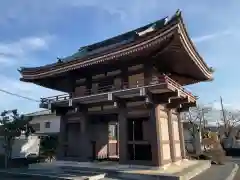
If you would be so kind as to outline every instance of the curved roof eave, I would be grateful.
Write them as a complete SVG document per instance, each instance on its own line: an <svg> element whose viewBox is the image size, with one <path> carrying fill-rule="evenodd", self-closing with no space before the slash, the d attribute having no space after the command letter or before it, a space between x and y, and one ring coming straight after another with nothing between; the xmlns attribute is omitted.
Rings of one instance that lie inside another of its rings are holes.
<svg viewBox="0 0 240 180"><path fill-rule="evenodd" d="M201 71L203 74L205 78L205 80L209 80L213 79L211 70L203 60L196 49L195 49L194 45L189 36L186 29L182 19L181 15L180 15L177 20L177 22L175 21L174 25L173 25L169 28L165 29L162 33L161 31L161 35L157 35L160 37L154 37L143 42L139 44L136 44L129 49L138 48L141 44L145 44L152 41L151 39L155 39L160 38L174 32L178 31L178 35L180 35L180 37L181 43L185 50L196 65ZM31 74L25 76L24 74L24 70L21 70L20 72L23 76L23 78L24 80L26 76L26 79L36 79L40 78L37 76L48 76L49 72L40 72L35 74L29 75ZM62 68L57 69L53 70L49 70L53 72L53 74L58 73L60 72ZM91 59L88 61L91 63L95 58ZM122 51L126 50L126 51L130 48L127 48ZM113 52L114 55L117 52ZM73 65L69 65L69 67L74 65L72 64ZM89 62L85 62L83 63L87 63Z"/></svg>
<svg viewBox="0 0 240 180"><path fill-rule="evenodd" d="M39 79L40 76L49 76L50 72L51 72L54 74L65 72L64 69L71 69L69 68L75 69L79 66L84 67L87 65L95 64L100 63L104 61L109 59L110 60L115 58L119 56L120 57L124 55L126 55L137 52L137 51L149 48L153 45L156 44L155 41L158 43L162 41L172 35L176 30L176 24L172 26L167 28L159 34L156 36L154 36L139 43L133 45L126 48L115 51L108 54L102 55L98 57L93 58L86 61L80 62L78 62L74 64L70 64L56 69L52 69L49 71L40 72L35 74L24 74L24 69L18 71L23 75L23 79Z"/></svg>
<svg viewBox="0 0 240 180"><path fill-rule="evenodd" d="M212 72L211 71L207 64L204 61L196 49L192 41L189 36L185 27L185 25L183 21L182 17L179 18L180 22L178 24L178 34L179 32L181 42L184 48L189 55L192 59L195 64L200 68L206 78L206 80L212 80L213 78Z"/></svg>

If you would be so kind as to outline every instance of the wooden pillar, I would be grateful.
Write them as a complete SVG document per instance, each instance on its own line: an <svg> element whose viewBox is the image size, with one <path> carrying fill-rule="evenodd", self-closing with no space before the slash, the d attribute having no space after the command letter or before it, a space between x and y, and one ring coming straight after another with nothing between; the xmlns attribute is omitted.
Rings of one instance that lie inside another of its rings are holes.
<svg viewBox="0 0 240 180"><path fill-rule="evenodd" d="M62 160L60 159L64 158L65 154L66 136L67 136L66 132L67 134L66 127L66 121L65 114L63 114L62 116L61 114L60 121L60 130L58 138L57 156L57 159Z"/></svg>
<svg viewBox="0 0 240 180"><path fill-rule="evenodd" d="M172 162L176 162L177 161L176 156L176 149L175 142L174 133L173 122L172 115L172 111L170 108L168 111L168 128L169 134L170 148L171 158Z"/></svg>
<svg viewBox="0 0 240 180"><path fill-rule="evenodd" d="M183 130L184 132L183 127L183 122L182 124L180 113L178 115L178 123L179 137L180 141L181 155L183 159L186 158L186 152L185 145L184 134Z"/></svg>
<svg viewBox="0 0 240 180"><path fill-rule="evenodd" d="M127 134L127 117L127 113L126 109L125 104L121 102L120 104L119 102L119 112L118 116L119 130L119 162L120 164L124 164L127 163L128 159L128 154L127 139L128 135Z"/></svg>
<svg viewBox="0 0 240 180"><path fill-rule="evenodd" d="M156 104L155 103L152 107L150 114L150 118L151 130L151 142L152 158L152 162L153 166L159 166L163 165L163 162L161 148L161 135L160 130L161 132L160 119L160 115L159 117L160 109L160 105Z"/></svg>
<svg viewBox="0 0 240 180"><path fill-rule="evenodd" d="M89 123L88 115L86 109L83 108L81 112L79 113L80 121L80 132L79 134L80 138L80 142L75 142L78 143L79 151L80 160L87 160L91 158L92 154L91 150L92 150L89 134L91 131Z"/></svg>

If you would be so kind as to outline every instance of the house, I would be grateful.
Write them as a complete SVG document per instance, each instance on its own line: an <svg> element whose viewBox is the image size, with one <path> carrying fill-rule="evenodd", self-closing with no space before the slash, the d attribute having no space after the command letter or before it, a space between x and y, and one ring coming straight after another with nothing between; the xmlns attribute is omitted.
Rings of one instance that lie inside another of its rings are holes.
<svg viewBox="0 0 240 180"><path fill-rule="evenodd" d="M31 116L32 118L31 122L30 123L35 131L35 134L40 136L53 135L58 135L58 134L60 131L60 117L48 110L44 110L35 112L31 113L25 115L27 116Z"/></svg>
<svg viewBox="0 0 240 180"><path fill-rule="evenodd" d="M30 123L34 130L35 130L34 135L39 137L40 141L39 146L39 151L40 151L39 155L46 155L47 152L47 155L50 150L53 155L54 155L56 151L58 143L58 138L60 130L60 117L48 110L41 110L43 111L39 111L27 114L27 116L31 116L32 118L31 122Z"/></svg>
<svg viewBox="0 0 240 180"><path fill-rule="evenodd" d="M39 111L27 114L24 115L33 117L30 123L36 132L28 137L26 137L23 135L15 139L12 149L12 158L23 158L34 155L36 156L39 155L40 148L43 137L53 137L57 140L58 135L60 126L60 121L59 117L47 110L42 110L44 111ZM4 154L4 148L0 145L0 154ZM0 144L4 144L3 143L3 138L0 138Z"/></svg>

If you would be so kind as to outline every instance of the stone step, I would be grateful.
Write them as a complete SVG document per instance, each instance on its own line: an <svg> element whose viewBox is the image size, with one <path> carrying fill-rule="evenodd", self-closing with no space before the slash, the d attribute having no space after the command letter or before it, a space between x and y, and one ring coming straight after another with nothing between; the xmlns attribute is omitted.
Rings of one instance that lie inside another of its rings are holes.
<svg viewBox="0 0 240 180"><path fill-rule="evenodd" d="M114 163L87 163L65 162L58 162L50 164L41 164L35 165L30 167L30 169L38 169L47 170L51 169L57 171L71 174L73 173L78 174L76 173L82 174L84 171L92 175L99 174L105 174L109 178L136 179L136 180L140 179L144 179L153 180L161 178L162 179L173 180L177 180L181 179L188 180L199 174L207 169L211 167L210 161L203 161L205 160L198 161L194 160L195 161L186 161L180 162L187 166L184 168L180 168L180 164L176 163L175 165L171 165L166 168L168 169L160 169L158 170L154 168L150 168L145 166L141 166L121 165ZM180 173L173 173L178 172Z"/></svg>
<svg viewBox="0 0 240 180"><path fill-rule="evenodd" d="M135 180L144 179L152 180L159 179L165 180L163 179L170 180L181 180L179 179L189 180L192 178L208 169L211 165L209 161L199 161L198 163L194 165L189 167L178 173L172 174L151 174L151 172L148 173L150 174L145 174L126 172L114 169L104 169L93 167L74 167L64 166L60 167L61 171L63 171L66 173L75 173L79 172L79 173L84 171L86 172L88 171L92 173L106 173L106 176L112 178L119 178Z"/></svg>

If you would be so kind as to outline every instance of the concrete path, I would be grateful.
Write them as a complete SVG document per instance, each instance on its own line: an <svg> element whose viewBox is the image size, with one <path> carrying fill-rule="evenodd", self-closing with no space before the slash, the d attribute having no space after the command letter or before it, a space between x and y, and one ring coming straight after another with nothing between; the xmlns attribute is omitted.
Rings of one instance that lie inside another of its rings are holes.
<svg viewBox="0 0 240 180"><path fill-rule="evenodd" d="M191 179L192 180L205 180L209 179L214 180L234 180L235 177L238 171L238 165L232 162L228 162L224 165L212 165L211 168L210 168L203 173ZM236 179L239 180L240 180L240 179Z"/></svg>
<svg viewBox="0 0 240 180"><path fill-rule="evenodd" d="M232 156L231 161L237 163L240 167L240 156L239 158L233 157ZM234 180L240 180L240 169L239 169L235 177L234 176Z"/></svg>
<svg viewBox="0 0 240 180"><path fill-rule="evenodd" d="M84 180L88 178L88 177L92 177L93 178L89 180L100 180L98 179L107 180L127 180L124 178L112 178L101 176L95 176L97 175L101 175L105 172L99 173L100 172L79 171L73 172L75 171L68 172L63 170L59 171L48 170L44 169L39 169L35 170L31 169L13 169L6 171L2 170L2 172L0 169L0 179L3 180L17 180L21 179L28 180L32 179L36 180L40 180L44 179L49 180L64 179L73 180L75 179L80 180ZM235 163L239 163L240 165L240 158L232 158L229 162L224 165L211 165L213 166L198 176L197 176L191 179L194 180L207 180L205 179L218 180L240 180L240 171L236 172L237 168L235 164ZM233 176L237 173L237 174L234 179L233 178Z"/></svg>
<svg viewBox="0 0 240 180"><path fill-rule="evenodd" d="M40 180L44 179L49 180L55 180L59 179L66 180L97 180L104 179L109 180L112 178L105 178L105 174L104 173L100 174L87 172L83 172L69 173L56 171L48 170L50 171L44 170L39 170L19 169L11 169L9 170L0 170L0 174L1 180L20 179L28 180L32 179L36 180Z"/></svg>

